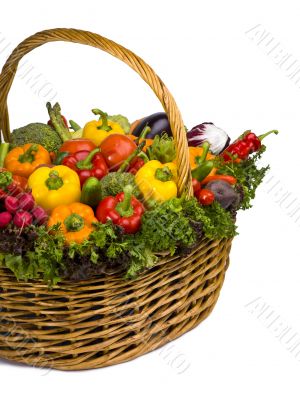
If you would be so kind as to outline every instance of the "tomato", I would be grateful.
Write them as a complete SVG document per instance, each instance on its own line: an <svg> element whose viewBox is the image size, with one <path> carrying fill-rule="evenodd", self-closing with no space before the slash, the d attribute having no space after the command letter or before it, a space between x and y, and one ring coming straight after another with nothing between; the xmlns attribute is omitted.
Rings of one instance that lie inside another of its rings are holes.
<svg viewBox="0 0 300 400"><path fill-rule="evenodd" d="M211 191L207 189L202 189L198 194L198 196L197 197L200 203L205 206L208 205L212 204L215 198L214 193Z"/></svg>
<svg viewBox="0 0 300 400"><path fill-rule="evenodd" d="M135 151L137 147L133 140L125 135L121 134L112 134L105 138L100 145L101 152L105 159L108 166L110 170L117 170L126 159Z"/></svg>
<svg viewBox="0 0 300 400"><path fill-rule="evenodd" d="M198 195L197 194L201 189L201 185L199 181L197 179L193 178L192 177L192 181L193 191L194 195Z"/></svg>
<svg viewBox="0 0 300 400"><path fill-rule="evenodd" d="M96 147L92 141L88 139L87 139L77 138L79 139L74 139L68 140L64 142L58 152L62 152L75 153L79 151L87 151L89 152L95 149Z"/></svg>

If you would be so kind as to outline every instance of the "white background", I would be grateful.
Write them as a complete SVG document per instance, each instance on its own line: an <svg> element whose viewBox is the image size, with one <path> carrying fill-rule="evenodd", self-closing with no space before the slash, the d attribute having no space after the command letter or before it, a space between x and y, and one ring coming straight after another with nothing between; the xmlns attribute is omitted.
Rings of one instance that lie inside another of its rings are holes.
<svg viewBox="0 0 300 400"><path fill-rule="evenodd" d="M296 1L181 1L95 1L73 2L52 0L51 2L9 0L0 5L0 66L4 64L10 50L26 37L42 29L58 27L73 27L97 32L126 46L146 60L166 83L176 99L188 127L204 121L212 121L227 131L233 139L250 127L259 134L271 129L279 129L280 135L267 139L268 151L265 160L272 168L257 196L252 210L238 214L239 236L234 240L230 266L218 304L209 318L195 329L169 345L168 350L159 350L128 363L99 370L71 373L41 370L0 361L1 393L13 398L43 399L62 398L115 398L146 399L161 398L184 399L299 399L300 346L299 293L300 272L299 267L300 248L299 244L300 214L296 209L300 203L299 170L300 84L298 68L300 64L300 3ZM119 61L95 49L72 44L54 43L42 47L29 54L23 72L32 65L32 74L47 82L61 104L65 115L82 124L91 118L90 108L98 107L112 113L123 113L132 120L162 109L153 93L137 75ZM38 93L21 71L15 80L9 99L12 128L46 119L44 92ZM283 202L284 193L289 193L289 201ZM283 56L290 54L284 64Z"/></svg>

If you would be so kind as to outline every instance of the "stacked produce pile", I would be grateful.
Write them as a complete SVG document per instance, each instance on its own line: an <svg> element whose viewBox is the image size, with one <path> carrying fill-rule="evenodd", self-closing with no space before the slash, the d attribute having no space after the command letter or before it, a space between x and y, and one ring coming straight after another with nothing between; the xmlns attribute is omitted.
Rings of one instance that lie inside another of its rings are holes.
<svg viewBox="0 0 300 400"><path fill-rule="evenodd" d="M256 163L265 149L260 141L267 135L278 131L271 131L259 137L249 130L231 144L228 135L211 123L203 123L187 132L190 162L193 180L194 197L190 199L184 193L179 196L177 188L176 150L166 113L157 113L130 124L126 118L120 115L110 116L98 109L92 110L97 119L88 122L82 128L72 120L68 122L61 114L59 104L46 103L50 119L48 124L34 123L12 131L10 144L2 143L0 147L0 263L12 270L18 279L24 280L41 278L51 286L55 285L63 278L78 280L104 273L108 274L123 273L126 278L134 278L145 269L154 265L161 254L186 254L196 247L203 238L214 239L230 238L236 235L235 217L237 210L249 208L257 188L269 167L258 168Z"/></svg>

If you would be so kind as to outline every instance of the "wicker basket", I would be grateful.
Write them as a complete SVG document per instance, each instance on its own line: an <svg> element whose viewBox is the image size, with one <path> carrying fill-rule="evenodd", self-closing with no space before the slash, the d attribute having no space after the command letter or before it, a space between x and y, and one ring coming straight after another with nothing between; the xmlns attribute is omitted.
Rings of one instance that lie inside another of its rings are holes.
<svg viewBox="0 0 300 400"><path fill-rule="evenodd" d="M31 365L64 370L80 370L102 367L130 360L157 348L178 337L196 326L210 314L219 296L228 262L231 240L210 241L204 239L198 247L186 257L170 256L161 257L158 264L133 281L124 281L121 276L100 276L95 279L77 282L65 281L50 292L43 282L18 282L8 269L0 266L0 357ZM169 118L178 154L179 192L186 188L191 196L192 191L187 142L182 118L173 98L164 84L151 68L143 60L127 49L97 34L73 29L52 29L35 34L24 41L14 50L4 66L0 78L0 129L6 141L10 140L10 132L7 105L7 97L17 69L18 63L25 54L47 42L60 41L74 42L92 46L103 50L125 62L147 82L160 101Z"/></svg>

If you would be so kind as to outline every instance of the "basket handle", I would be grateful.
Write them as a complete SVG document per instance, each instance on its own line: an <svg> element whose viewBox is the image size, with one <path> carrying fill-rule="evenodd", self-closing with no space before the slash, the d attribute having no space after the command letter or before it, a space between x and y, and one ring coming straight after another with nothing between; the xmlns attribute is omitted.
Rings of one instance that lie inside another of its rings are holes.
<svg viewBox="0 0 300 400"><path fill-rule="evenodd" d="M165 111L168 116L177 151L178 181L178 186L180 195L185 189L190 197L192 194L191 175L190 171L188 147L185 129L180 112L176 104L174 99L167 88L151 67L147 64L139 57L129 50L118 44L100 35L86 31L74 29L58 28L39 32L29 37L17 46L6 62L2 70L0 77L0 131L7 142L10 138L10 133L9 118L7 106L7 97L15 75L18 64L22 57L34 49L48 42L62 41L78 43L92 46L100 49L123 61L141 76L141 77L152 89L160 101Z"/></svg>

